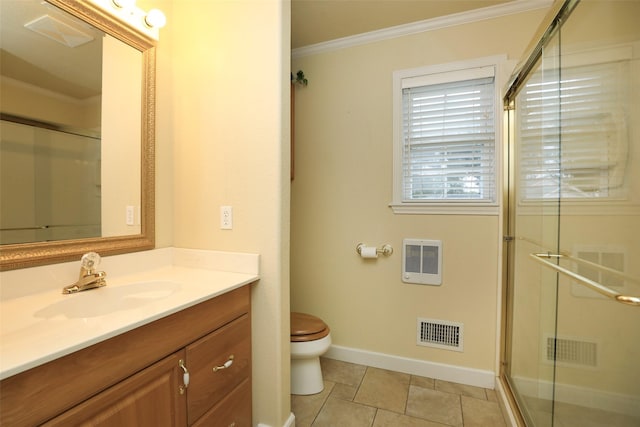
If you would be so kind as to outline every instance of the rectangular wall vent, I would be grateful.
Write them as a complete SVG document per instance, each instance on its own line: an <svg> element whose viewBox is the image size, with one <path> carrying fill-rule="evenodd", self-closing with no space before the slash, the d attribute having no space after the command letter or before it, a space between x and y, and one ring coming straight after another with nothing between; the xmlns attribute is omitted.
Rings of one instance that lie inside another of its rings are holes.
<svg viewBox="0 0 640 427"><path fill-rule="evenodd" d="M627 270L628 259L626 247L615 245L576 245L573 249L573 254L575 258L586 261L587 262L573 262L573 268L578 274L608 287L621 293L625 293L625 281L623 276L607 271L608 270L624 274ZM572 296L605 299L607 298L577 282L573 282L571 288Z"/></svg>
<svg viewBox="0 0 640 427"><path fill-rule="evenodd" d="M418 318L417 325L417 344L419 345L463 352L463 324L454 322L430 319Z"/></svg>
<svg viewBox="0 0 640 427"><path fill-rule="evenodd" d="M597 345L595 342L581 341L572 339L547 337L546 344L546 360L550 362L556 361L558 363L569 365L575 365L593 367L597 367Z"/></svg>
<svg viewBox="0 0 640 427"><path fill-rule="evenodd" d="M61 21L49 15L44 15L36 19L25 24L24 27L59 43L71 48L77 47L94 40L93 36L70 24Z"/></svg>
<svg viewBox="0 0 640 427"><path fill-rule="evenodd" d="M442 283L442 241L436 240L412 239L403 239L403 246L402 269L402 281L408 283L440 286Z"/></svg>

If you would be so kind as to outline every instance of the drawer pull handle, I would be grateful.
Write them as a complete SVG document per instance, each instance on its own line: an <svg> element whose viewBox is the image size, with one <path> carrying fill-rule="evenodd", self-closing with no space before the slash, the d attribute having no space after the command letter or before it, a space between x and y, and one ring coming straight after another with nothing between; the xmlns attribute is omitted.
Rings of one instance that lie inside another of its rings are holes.
<svg viewBox="0 0 640 427"><path fill-rule="evenodd" d="M216 372L220 370L226 369L232 366L234 358L234 355L230 355L228 359L224 364L219 366L213 367L213 372Z"/></svg>
<svg viewBox="0 0 640 427"><path fill-rule="evenodd" d="M189 372L185 365L184 361L181 358L178 363L179 367L183 370L183 385L179 386L179 391L181 395L184 394L185 391L188 387L190 379L189 374Z"/></svg>

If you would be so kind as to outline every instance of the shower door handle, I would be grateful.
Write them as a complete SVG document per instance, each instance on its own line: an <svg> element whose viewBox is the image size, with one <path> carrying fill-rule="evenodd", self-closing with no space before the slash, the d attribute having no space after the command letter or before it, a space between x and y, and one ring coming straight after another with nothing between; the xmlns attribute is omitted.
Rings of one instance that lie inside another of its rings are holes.
<svg viewBox="0 0 640 427"><path fill-rule="evenodd" d="M585 286L600 294L624 304L635 306L640 306L640 297L634 296L623 295L608 287L576 273L568 269L549 261L549 259L575 259L562 254L540 253L531 253L530 257L542 264L550 268L575 280Z"/></svg>

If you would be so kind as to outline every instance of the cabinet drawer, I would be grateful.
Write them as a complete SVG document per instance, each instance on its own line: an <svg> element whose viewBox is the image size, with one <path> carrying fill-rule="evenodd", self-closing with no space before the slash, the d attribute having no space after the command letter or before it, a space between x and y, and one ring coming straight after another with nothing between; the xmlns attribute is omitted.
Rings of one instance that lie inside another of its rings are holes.
<svg viewBox="0 0 640 427"><path fill-rule="evenodd" d="M190 374L190 383L187 390L188 422L192 424L211 408L232 391L242 382L251 376L251 348L250 315L246 314L188 346L186 350L186 361ZM226 362L228 366L224 367Z"/></svg>
<svg viewBox="0 0 640 427"><path fill-rule="evenodd" d="M251 395L251 382L248 378L222 400L213 408L199 419L192 427L216 426L227 427L251 427L252 423L251 406L252 406Z"/></svg>

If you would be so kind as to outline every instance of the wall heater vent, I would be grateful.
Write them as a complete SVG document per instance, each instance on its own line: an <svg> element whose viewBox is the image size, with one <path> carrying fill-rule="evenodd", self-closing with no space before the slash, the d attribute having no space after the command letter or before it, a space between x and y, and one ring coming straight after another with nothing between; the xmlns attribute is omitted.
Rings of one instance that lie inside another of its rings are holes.
<svg viewBox="0 0 640 427"><path fill-rule="evenodd" d="M419 345L463 352L463 324L454 322L430 319L418 318L417 325L417 344Z"/></svg>
<svg viewBox="0 0 640 427"><path fill-rule="evenodd" d="M555 361L558 363L568 365L577 365L585 367L597 367L597 342L580 341L572 339L547 337L546 344L546 361L551 362Z"/></svg>

